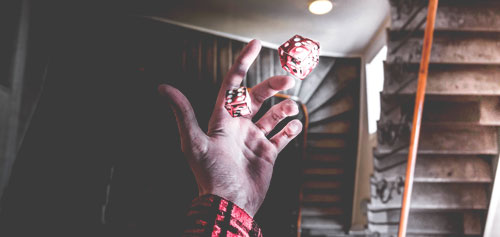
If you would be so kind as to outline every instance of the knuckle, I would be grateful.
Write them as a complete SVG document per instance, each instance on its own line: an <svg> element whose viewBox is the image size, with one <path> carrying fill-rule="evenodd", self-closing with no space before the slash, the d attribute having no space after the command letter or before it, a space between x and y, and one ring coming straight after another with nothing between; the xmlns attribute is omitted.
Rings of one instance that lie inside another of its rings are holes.
<svg viewBox="0 0 500 237"><path fill-rule="evenodd" d="M266 127L261 124L261 123L257 123L255 124L259 130L265 134L267 134L271 131L267 131L269 130L265 128ZM255 135L257 135L256 133Z"/></svg>
<svg viewBox="0 0 500 237"><path fill-rule="evenodd" d="M271 115L271 119L276 122L278 122L284 118L286 117L286 112L284 107L282 106L277 105L277 107L276 108L272 110Z"/></svg>
<svg viewBox="0 0 500 237"><path fill-rule="evenodd" d="M292 138L294 135L293 131L289 128L287 127L284 131L283 136L287 138L288 139Z"/></svg>

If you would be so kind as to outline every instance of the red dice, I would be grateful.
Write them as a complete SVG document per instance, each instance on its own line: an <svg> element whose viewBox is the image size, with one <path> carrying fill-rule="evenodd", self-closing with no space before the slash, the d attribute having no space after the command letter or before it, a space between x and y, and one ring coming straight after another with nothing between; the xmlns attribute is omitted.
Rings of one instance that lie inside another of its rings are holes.
<svg viewBox="0 0 500 237"><path fill-rule="evenodd" d="M247 115L251 114L251 100L246 87L240 87L240 88L232 90L227 90L225 99L226 97L225 107L226 109L232 117L238 117Z"/></svg>
<svg viewBox="0 0 500 237"><path fill-rule="evenodd" d="M295 35L290 39L278 48L279 57L282 67L296 77L302 80L316 67L319 61L319 43L307 38L303 37L299 35Z"/></svg>

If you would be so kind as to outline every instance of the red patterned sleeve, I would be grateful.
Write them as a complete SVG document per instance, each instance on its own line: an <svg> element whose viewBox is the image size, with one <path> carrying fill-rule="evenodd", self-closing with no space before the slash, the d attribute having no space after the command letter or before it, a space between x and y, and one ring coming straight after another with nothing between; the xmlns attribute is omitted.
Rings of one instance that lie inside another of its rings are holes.
<svg viewBox="0 0 500 237"><path fill-rule="evenodd" d="M204 195L193 200L191 207L187 215L187 224L183 236L188 237L196 237L207 236L214 237L218 236L233 237L262 237L262 233L261 230L253 219L242 209L228 200L215 195Z"/></svg>

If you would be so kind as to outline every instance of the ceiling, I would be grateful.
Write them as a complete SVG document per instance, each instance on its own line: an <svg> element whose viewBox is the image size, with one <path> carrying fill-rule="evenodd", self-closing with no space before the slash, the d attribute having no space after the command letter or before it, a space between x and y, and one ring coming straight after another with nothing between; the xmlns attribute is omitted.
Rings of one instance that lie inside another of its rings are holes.
<svg viewBox="0 0 500 237"><path fill-rule="evenodd" d="M186 0L181 1L172 1L167 9L161 9L152 17L159 20L184 26L228 37L247 41L254 38L260 39L264 46L276 47L297 33L304 36L320 42L322 55L337 56L365 56L370 53L370 47L380 49L384 43L380 38L385 38L385 28L389 20L389 3L385 0L334 0L334 7L331 12L320 16L311 14L308 10L308 0Z"/></svg>

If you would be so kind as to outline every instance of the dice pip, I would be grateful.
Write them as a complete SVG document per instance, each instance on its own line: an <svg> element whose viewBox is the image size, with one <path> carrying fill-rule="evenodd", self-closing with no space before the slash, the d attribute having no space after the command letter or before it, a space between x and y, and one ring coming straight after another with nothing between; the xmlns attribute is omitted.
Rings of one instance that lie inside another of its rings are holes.
<svg viewBox="0 0 500 237"><path fill-rule="evenodd" d="M281 64L284 69L289 72L296 77L302 80L316 67L319 61L319 43L307 38L303 37L299 35L295 35L278 48L278 52Z"/></svg>
<svg viewBox="0 0 500 237"><path fill-rule="evenodd" d="M232 117L238 117L247 115L251 114L251 100L246 87L240 87L240 88L232 90L227 90L225 99L226 99L225 103L225 107L226 109Z"/></svg>

